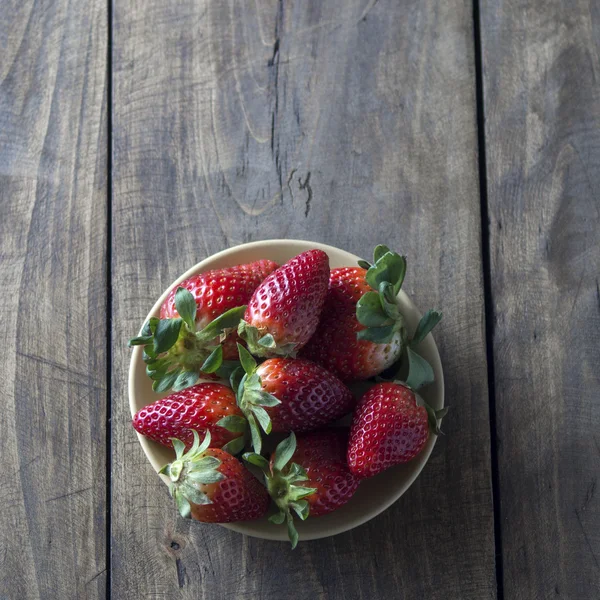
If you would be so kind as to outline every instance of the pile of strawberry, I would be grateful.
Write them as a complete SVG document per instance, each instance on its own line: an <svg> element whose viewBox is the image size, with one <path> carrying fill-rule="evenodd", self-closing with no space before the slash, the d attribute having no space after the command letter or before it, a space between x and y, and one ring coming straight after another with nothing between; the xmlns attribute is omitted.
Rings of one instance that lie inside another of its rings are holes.
<svg viewBox="0 0 600 600"><path fill-rule="evenodd" d="M375 248L373 265L360 260L359 266L330 269L327 254L320 250L305 251L282 266L267 260L203 273L186 280L170 292L161 309L159 318L151 318L130 345L142 345L146 370L156 392L174 391L140 410L132 420L137 432L176 451L176 459L160 471L170 478L170 489L181 514L201 521L222 523L262 518L268 511L272 500L278 510L269 519L273 524L286 524L293 547L299 541L293 515L302 520L337 510L353 496L361 480L416 457L423 449L430 435L439 433L439 421L446 413L429 408L415 391L433 380L433 370L414 349L441 319L441 314L431 310L422 318L414 335L410 339L396 300L406 272L406 259L382 245ZM374 383L358 401L346 385L359 380L370 380ZM351 412L351 429L330 425ZM263 484L246 467L245 462L263 470Z"/></svg>

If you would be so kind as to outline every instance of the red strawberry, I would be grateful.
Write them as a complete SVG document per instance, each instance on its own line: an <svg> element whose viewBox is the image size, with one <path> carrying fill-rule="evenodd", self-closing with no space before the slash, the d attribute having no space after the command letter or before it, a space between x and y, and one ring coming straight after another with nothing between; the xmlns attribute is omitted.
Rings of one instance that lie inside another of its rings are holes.
<svg viewBox="0 0 600 600"><path fill-rule="evenodd" d="M406 269L406 259L381 244L375 249L373 266L361 260L361 265L369 268L353 267L340 268L331 270L328 294L317 331L303 351L302 356L320 364L338 375L342 380L349 381L367 379L381 373L398 361L407 345L407 335L403 317L399 310L396 298L403 282ZM419 330L420 339L411 341L411 346L419 343L440 319L440 313L427 313L427 330Z"/></svg>
<svg viewBox="0 0 600 600"><path fill-rule="evenodd" d="M153 389L164 392L171 387L178 391L196 383L200 375L213 373L221 367L223 361L236 359L236 329L253 292L265 277L277 268L277 264L267 259L248 264L206 272L189 278L173 289L161 307L160 318L153 317L145 325L140 336L129 341L131 345L143 345L148 375L154 380Z"/></svg>
<svg viewBox="0 0 600 600"><path fill-rule="evenodd" d="M421 400L412 389L399 382L378 383L368 390L360 400L353 417L350 433L350 442L348 448L348 463L350 470L356 477L363 478L370 477L396 464L404 463L412 459L422 451L428 439L430 430L435 434L439 433L438 421L446 414L447 409L435 411Z"/></svg>
<svg viewBox="0 0 600 600"><path fill-rule="evenodd" d="M257 366L256 362L246 349L240 346L239 353L242 365L246 372L238 388L238 403L249 422L255 452L260 453L261 447L259 424L266 433L275 432L302 432L312 430L338 419L352 410L356 402L350 390L336 377L318 365L308 360L281 358L271 358Z"/></svg>
<svg viewBox="0 0 600 600"><path fill-rule="evenodd" d="M238 330L240 335L246 342L251 353L260 356L285 356L293 354L305 345L316 329L327 292L329 273L329 261L326 253L317 249L304 252L292 259L268 276L255 291L249 303Z"/></svg>
<svg viewBox="0 0 600 600"><path fill-rule="evenodd" d="M185 447L182 441L177 440L173 442L176 452L176 460L162 468L160 472L170 478L170 491L175 500L181 515L186 518L190 517L202 522L221 523L258 519L267 513L269 505L269 497L267 492L257 479L234 457L222 450L210 448L210 435L207 431L204 441L200 445L198 433L193 432L194 441L190 450L184 455Z"/></svg>
<svg viewBox="0 0 600 600"><path fill-rule="evenodd" d="M292 511L303 521L309 516L318 516L334 511L348 502L357 489L359 480L350 473L346 460L348 431L340 429L328 429L300 435L297 440L293 433L279 444L269 463L260 455L250 453L243 455L247 461L264 469L269 492L280 511L268 519L277 525L286 521L289 536L293 547L298 543L298 534L293 522Z"/></svg>
<svg viewBox="0 0 600 600"><path fill-rule="evenodd" d="M137 412L133 419L133 426L139 433L163 445L171 447L173 438L181 440L189 450L192 444L195 430L202 435L210 431L213 448L221 448L227 444L226 449L234 453L243 449L245 424L242 413L237 405L234 392L228 387L219 383L201 383L158 400ZM237 420L242 426L231 428L231 423Z"/></svg>

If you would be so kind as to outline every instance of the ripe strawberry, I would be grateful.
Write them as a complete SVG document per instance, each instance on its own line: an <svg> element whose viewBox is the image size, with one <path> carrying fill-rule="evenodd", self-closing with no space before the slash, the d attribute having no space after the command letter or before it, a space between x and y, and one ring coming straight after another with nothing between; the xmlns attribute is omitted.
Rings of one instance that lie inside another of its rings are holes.
<svg viewBox="0 0 600 600"><path fill-rule="evenodd" d="M361 399L355 411L350 431L350 442L348 448L348 464L351 472L358 478L370 477L396 464L404 463L412 459L422 451L428 439L430 430L435 434L440 433L438 421L446 414L447 409L436 411L424 403L420 397L409 387L399 382L378 383L368 390Z"/></svg>
<svg viewBox="0 0 600 600"><path fill-rule="evenodd" d="M404 319L397 305L397 296L402 285L406 270L406 259L381 244L374 250L374 265L361 261L361 266L340 268L331 270L328 294L317 331L303 351L302 356L322 365L345 381L362 380L378 375L398 361L407 345L408 336L404 324ZM411 346L421 341L439 320L442 315L432 312L428 313L427 330L418 341L412 340ZM408 349L410 360L412 350Z"/></svg>
<svg viewBox="0 0 600 600"><path fill-rule="evenodd" d="M133 419L133 426L139 433L163 445L171 447L173 438L180 439L188 450L194 441L194 432L211 434L213 448L224 448L235 454L243 449L245 425L242 413L237 405L234 392L228 387L219 383L201 383L158 400L137 412ZM231 423L237 421L241 426L232 428Z"/></svg>
<svg viewBox="0 0 600 600"><path fill-rule="evenodd" d="M249 452L243 456L247 461L264 469L268 491L280 511L268 519L275 524L281 524L286 521L289 537L294 548L298 543L298 534L293 522L292 510L303 521L309 516L318 516L334 511L348 502L357 489L359 480L350 473L346 460L346 451L348 439L348 431L340 429L328 429L300 435L297 440L293 433L279 444L269 462L262 456Z"/></svg>
<svg viewBox="0 0 600 600"><path fill-rule="evenodd" d="M176 460L162 468L160 472L170 478L170 491L175 500L180 513L185 519L190 517L203 522L222 523L257 519L265 515L269 506L269 497L267 492L258 480L234 457L222 450L209 448L211 437L208 431L201 445L199 435L193 431L193 445L186 454L184 442L174 439L173 443L176 453Z"/></svg>
<svg viewBox="0 0 600 600"><path fill-rule="evenodd" d="M327 292L329 273L329 261L326 253L317 249L304 252L289 261L268 276L254 292L238 329L239 334L246 342L251 353L257 356L285 356L292 355L305 345L316 329Z"/></svg>
<svg viewBox="0 0 600 600"><path fill-rule="evenodd" d="M200 376L216 372L222 365L223 360L232 360L236 358L236 328L254 291L264 278L277 268L277 264L267 259L252 263L210 271L189 278L171 290L160 311L160 318L154 316L145 325L140 336L131 339L129 345L144 345L144 359L147 364L147 373L154 381L153 387L154 391L180 390L195 384Z"/></svg>
<svg viewBox="0 0 600 600"><path fill-rule="evenodd" d="M356 401L349 389L336 377L318 365L308 360L281 358L268 359L258 366L255 360L243 346L239 346L240 360L246 373L238 387L238 404L249 422L255 452L260 453L261 447L259 424L265 433L294 431L299 432L310 431L337 419L350 412L354 407Z"/></svg>

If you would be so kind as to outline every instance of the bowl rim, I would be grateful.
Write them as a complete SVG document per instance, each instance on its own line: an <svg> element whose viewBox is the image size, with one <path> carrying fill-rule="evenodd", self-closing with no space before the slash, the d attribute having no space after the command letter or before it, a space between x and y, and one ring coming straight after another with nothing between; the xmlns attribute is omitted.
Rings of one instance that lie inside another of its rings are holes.
<svg viewBox="0 0 600 600"><path fill-rule="evenodd" d="M163 292L154 304L140 327L140 335L143 326L149 318L159 313L162 304L173 287L192 276L209 269L203 266L207 263L222 259L244 250L250 250L262 247L285 245L308 246L304 249L320 249L329 254L342 252L350 257L356 262L361 258L341 248L308 240L274 238L235 245L208 256L190 268L172 282ZM376 504L373 508L346 522L325 528L321 531L303 533L301 541L309 541L333 536L350 530L360 526L382 513L398 500L412 485L424 468L428 461L437 440L437 436L431 436L430 441L419 456L420 467L414 470L390 497L386 501ZM218 524L227 529L253 537L274 541L287 541L287 533L277 526L265 533L252 530L251 522L226 523ZM445 404L445 392L443 370L438 349L432 334L429 334L422 343L428 343L434 359L432 366L436 374L436 382L439 387L439 394L441 401L441 409ZM141 360L142 346L135 346L130 359L128 378L128 394L129 406L132 418L137 411L135 403L135 378L136 364ZM134 430L146 457L160 478L167 484L167 478L157 472L163 466L153 459L150 441ZM402 289L398 295L407 306L422 316L408 295Z"/></svg>

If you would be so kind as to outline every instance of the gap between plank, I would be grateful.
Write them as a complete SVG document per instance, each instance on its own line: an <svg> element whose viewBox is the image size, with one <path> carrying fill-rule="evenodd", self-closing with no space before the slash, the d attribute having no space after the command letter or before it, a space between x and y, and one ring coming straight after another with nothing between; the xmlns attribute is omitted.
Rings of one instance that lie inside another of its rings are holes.
<svg viewBox="0 0 600 600"><path fill-rule="evenodd" d="M497 599L504 600L503 550L502 543L500 488L497 437L494 354L493 349L494 327L495 323L491 277L491 254L489 224L489 211L487 181L486 145L485 134L485 108L480 13L479 0L473 0L473 11L474 51L475 59L476 93L478 156L481 224L481 246L485 311L485 330L489 407L491 458L492 490L494 517L494 532Z"/></svg>
<svg viewBox="0 0 600 600"><path fill-rule="evenodd" d="M106 545L106 599L110 600L112 593L111 537L112 533L112 431L111 427L112 407L112 295L112 166L112 122L113 90L112 79L113 75L112 60L113 30L112 26L113 16L113 5L112 0L107 0L107 213L107 220L106 283L107 287L106 306L106 412Z"/></svg>

